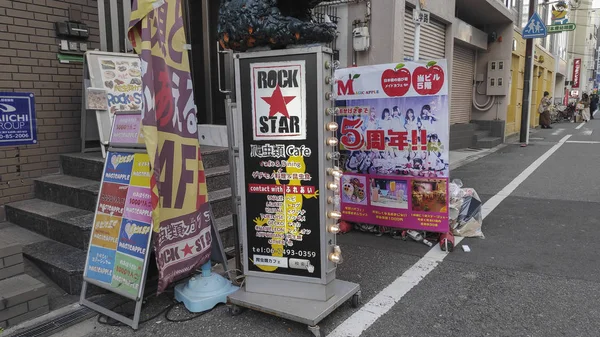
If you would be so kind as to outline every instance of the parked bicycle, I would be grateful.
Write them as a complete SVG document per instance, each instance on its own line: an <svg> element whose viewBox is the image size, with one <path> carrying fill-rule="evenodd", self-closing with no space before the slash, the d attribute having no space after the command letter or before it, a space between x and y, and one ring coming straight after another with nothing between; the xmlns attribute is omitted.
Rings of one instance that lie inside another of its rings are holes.
<svg viewBox="0 0 600 337"><path fill-rule="evenodd" d="M574 121L576 111L576 107L574 103L570 103L566 106L561 104L552 106L550 111L552 123L558 123L566 121L570 121L570 122Z"/></svg>

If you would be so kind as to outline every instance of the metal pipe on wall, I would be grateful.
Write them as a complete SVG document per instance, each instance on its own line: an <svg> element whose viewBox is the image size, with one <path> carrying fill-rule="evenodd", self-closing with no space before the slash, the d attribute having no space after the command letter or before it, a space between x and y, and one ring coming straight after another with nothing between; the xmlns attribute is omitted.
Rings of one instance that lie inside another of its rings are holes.
<svg viewBox="0 0 600 337"><path fill-rule="evenodd" d="M420 21L416 20L415 21L414 43L414 54L413 58L416 63L419 59L420 47L420 39L421 25ZM419 0L417 1L416 2L416 6L415 13L413 17L413 19L416 14L417 17L420 16L421 10L421 5L420 0Z"/></svg>

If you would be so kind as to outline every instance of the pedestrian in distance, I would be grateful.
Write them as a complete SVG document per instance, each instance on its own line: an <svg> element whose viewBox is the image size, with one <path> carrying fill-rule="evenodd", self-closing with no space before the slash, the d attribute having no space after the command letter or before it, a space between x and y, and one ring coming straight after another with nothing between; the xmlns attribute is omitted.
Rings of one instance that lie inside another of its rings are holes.
<svg viewBox="0 0 600 337"><path fill-rule="evenodd" d="M587 93L582 94L582 100L579 102L578 107L579 105L581 115L584 122L589 122L591 117L590 110L590 99Z"/></svg>
<svg viewBox="0 0 600 337"><path fill-rule="evenodd" d="M546 92L544 92L544 96L541 101L539 106L538 111L540 114L540 124L542 129L552 129L551 125L550 127L551 122L550 113L550 107L552 104L552 99L549 94L546 90Z"/></svg>
<svg viewBox="0 0 600 337"><path fill-rule="evenodd" d="M591 98L590 105L590 119L594 119L594 114L598 108L598 104L600 99L598 94L593 94Z"/></svg>

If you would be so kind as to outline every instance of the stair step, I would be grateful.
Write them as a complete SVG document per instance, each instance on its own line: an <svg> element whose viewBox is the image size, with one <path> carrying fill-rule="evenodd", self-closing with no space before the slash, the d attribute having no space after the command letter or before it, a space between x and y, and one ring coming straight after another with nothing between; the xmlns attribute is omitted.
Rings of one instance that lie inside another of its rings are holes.
<svg viewBox="0 0 600 337"><path fill-rule="evenodd" d="M49 238L79 249L87 249L94 216L95 203L91 205L87 205L86 209L82 209L41 199L31 199L5 205L8 219L13 223ZM227 188L220 190L209 192L209 200L212 206L213 214L216 219L229 216L232 212L231 189ZM74 200L70 197L62 200L52 199L58 202ZM75 189L73 194L83 189Z"/></svg>
<svg viewBox="0 0 600 337"><path fill-rule="evenodd" d="M77 153L61 155L61 165L64 174L92 180L100 181L101 180L104 163L104 160L99 152L95 152L93 153ZM201 153L205 170L213 168L229 166L229 153L227 148L210 146L201 146Z"/></svg>
<svg viewBox="0 0 600 337"><path fill-rule="evenodd" d="M85 266L86 251L52 240L46 240L25 246L23 253L30 260L38 267L53 281L68 294L75 295L81 293L82 277Z"/></svg>
<svg viewBox="0 0 600 337"><path fill-rule="evenodd" d="M0 328L6 328L34 318L46 314L49 310L47 291L45 284L35 279L28 275L23 274L0 281Z"/></svg>
<svg viewBox="0 0 600 337"><path fill-rule="evenodd" d="M223 247L229 247L235 245L235 234L233 228L233 217L230 215L225 217L217 218L215 221L222 241Z"/></svg>
<svg viewBox="0 0 600 337"><path fill-rule="evenodd" d="M88 242L94 215L92 212L48 201L37 199L31 199L23 201L12 203L5 206L8 219L13 223L27 229L40 234L46 237L79 249L86 249Z"/></svg>
<svg viewBox="0 0 600 337"><path fill-rule="evenodd" d="M97 198L100 186L100 182L79 177L59 174L60 175L52 175L39 178L34 181L35 196L43 200L54 202L80 209L90 211L94 211L97 203Z"/></svg>
<svg viewBox="0 0 600 337"><path fill-rule="evenodd" d="M489 137L491 133L490 131L486 130L478 130L480 131L475 131L474 134L476 136L477 140Z"/></svg>
<svg viewBox="0 0 600 337"><path fill-rule="evenodd" d="M221 166L205 169L205 172L207 184L207 188L209 192L215 191L223 189L230 187L231 183L230 178L230 168L227 164L227 166Z"/></svg>
<svg viewBox="0 0 600 337"><path fill-rule="evenodd" d="M35 196L40 199L54 202L70 206L76 208L91 211L95 210L101 182L79 177L59 174L39 178L34 181L35 192ZM222 166L213 168L206 170L207 186L209 192L217 191L229 187L230 183L230 175L228 166Z"/></svg>
<svg viewBox="0 0 600 337"><path fill-rule="evenodd" d="M479 139L477 142L477 146L480 148L493 148L501 144L502 144L502 138L498 137L484 137L486 138Z"/></svg>

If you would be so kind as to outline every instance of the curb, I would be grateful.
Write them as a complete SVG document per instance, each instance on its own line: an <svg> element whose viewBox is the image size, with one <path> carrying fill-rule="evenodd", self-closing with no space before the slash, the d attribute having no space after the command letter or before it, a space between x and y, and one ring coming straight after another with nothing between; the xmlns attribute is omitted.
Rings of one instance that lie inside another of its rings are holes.
<svg viewBox="0 0 600 337"><path fill-rule="evenodd" d="M493 148L482 151L482 152L477 154L460 160L454 163L450 163L450 172L451 174L453 169L454 170L459 168L467 164L471 163L489 155L498 151L503 148L507 146L508 144L503 143Z"/></svg>

